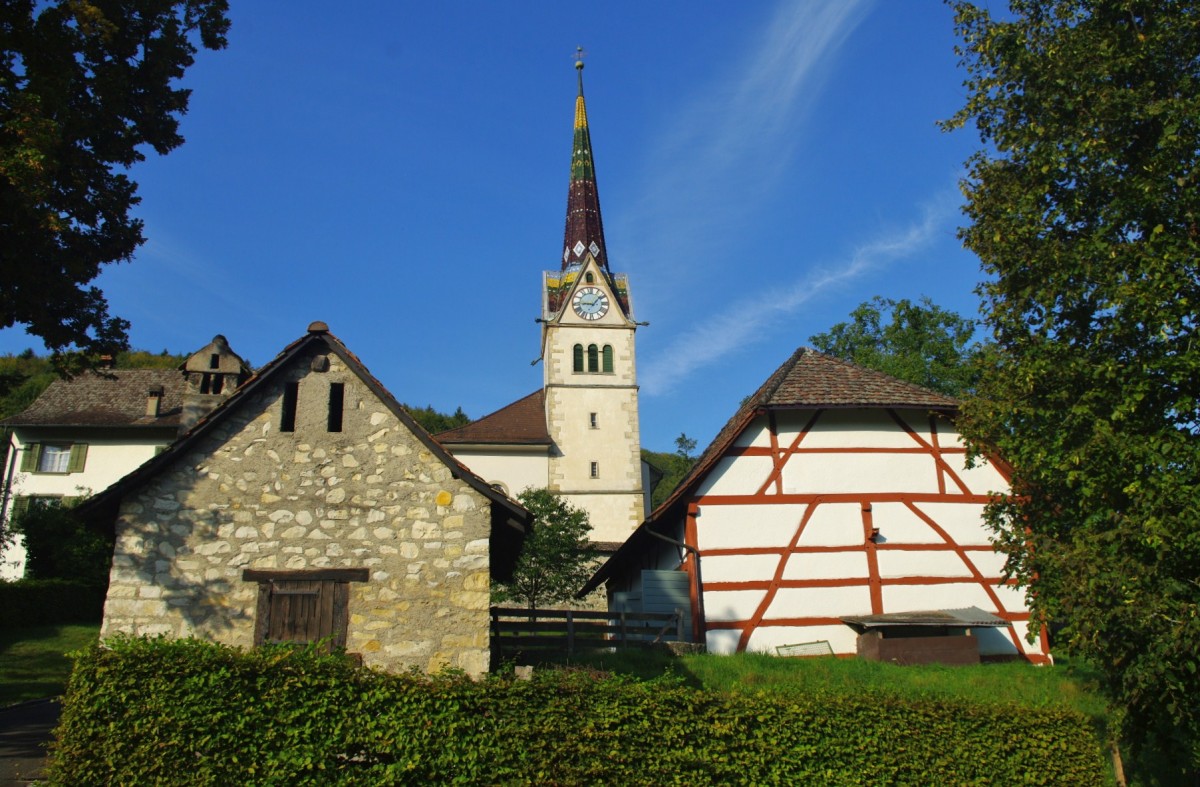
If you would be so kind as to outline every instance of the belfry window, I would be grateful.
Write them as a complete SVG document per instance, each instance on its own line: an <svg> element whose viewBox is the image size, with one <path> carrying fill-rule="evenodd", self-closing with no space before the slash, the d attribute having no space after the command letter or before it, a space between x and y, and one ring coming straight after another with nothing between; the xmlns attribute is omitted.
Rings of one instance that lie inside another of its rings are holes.
<svg viewBox="0 0 1200 787"><path fill-rule="evenodd" d="M584 355L583 346L580 344L575 344L573 350L573 372L584 372Z"/></svg>
<svg viewBox="0 0 1200 787"><path fill-rule="evenodd" d="M280 427L281 432L295 432L295 430L299 383L295 381L288 381L284 387L282 401Z"/></svg>
<svg viewBox="0 0 1200 787"><path fill-rule="evenodd" d="M611 345L604 345L602 352L602 370L606 373L612 373L614 368L613 359L613 349Z"/></svg>
<svg viewBox="0 0 1200 787"><path fill-rule="evenodd" d="M587 347L588 372L594 373L599 371L599 349L597 345L592 344Z"/></svg>

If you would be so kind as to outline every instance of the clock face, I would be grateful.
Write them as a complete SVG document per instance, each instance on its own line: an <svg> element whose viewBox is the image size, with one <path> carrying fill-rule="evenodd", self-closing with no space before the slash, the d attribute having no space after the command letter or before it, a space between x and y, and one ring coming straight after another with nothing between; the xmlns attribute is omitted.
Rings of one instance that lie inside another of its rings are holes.
<svg viewBox="0 0 1200 787"><path fill-rule="evenodd" d="M607 295L601 290L595 287L583 287L577 290L572 302L572 306L575 312L582 318L586 320L598 320L606 314L609 308L609 300Z"/></svg>

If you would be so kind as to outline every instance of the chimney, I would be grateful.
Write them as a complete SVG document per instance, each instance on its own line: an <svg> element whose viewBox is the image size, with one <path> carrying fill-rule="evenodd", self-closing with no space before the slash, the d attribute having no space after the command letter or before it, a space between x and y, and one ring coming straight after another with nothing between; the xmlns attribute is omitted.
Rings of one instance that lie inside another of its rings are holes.
<svg viewBox="0 0 1200 787"><path fill-rule="evenodd" d="M99 361L97 365L98 368L104 370L112 370L115 366L114 356L106 354L99 356Z"/></svg>
<svg viewBox="0 0 1200 787"><path fill-rule="evenodd" d="M163 387L159 386L150 389L147 394L146 411L145 413L147 417L156 418L160 415L162 398L164 393Z"/></svg>

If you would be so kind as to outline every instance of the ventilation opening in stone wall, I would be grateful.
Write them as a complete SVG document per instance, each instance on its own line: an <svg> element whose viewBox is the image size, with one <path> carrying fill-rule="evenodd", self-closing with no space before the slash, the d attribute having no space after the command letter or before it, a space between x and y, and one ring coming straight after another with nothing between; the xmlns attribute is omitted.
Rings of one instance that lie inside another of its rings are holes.
<svg viewBox="0 0 1200 787"><path fill-rule="evenodd" d="M210 354L209 365L209 369L218 369L220 365L220 355L216 353Z"/></svg>
<svg viewBox="0 0 1200 787"><path fill-rule="evenodd" d="M344 401L344 383L331 383L329 394L328 427L328 432L342 432Z"/></svg>
<svg viewBox="0 0 1200 787"><path fill-rule="evenodd" d="M298 396L298 382L287 382L284 386L280 427L280 432L295 432L296 413Z"/></svg>

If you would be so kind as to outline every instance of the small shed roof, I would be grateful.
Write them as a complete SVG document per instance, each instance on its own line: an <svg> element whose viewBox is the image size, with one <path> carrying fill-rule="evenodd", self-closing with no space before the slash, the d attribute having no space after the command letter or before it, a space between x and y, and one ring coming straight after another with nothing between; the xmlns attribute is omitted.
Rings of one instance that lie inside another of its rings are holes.
<svg viewBox="0 0 1200 787"><path fill-rule="evenodd" d="M972 607L942 610L900 612L861 616L846 616L839 618L844 622L863 629L890 627L1000 627L1010 626L1009 622L977 607Z"/></svg>

